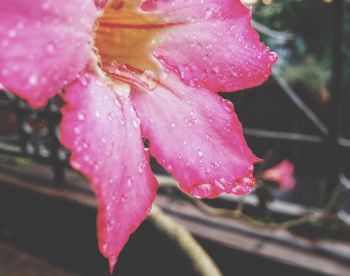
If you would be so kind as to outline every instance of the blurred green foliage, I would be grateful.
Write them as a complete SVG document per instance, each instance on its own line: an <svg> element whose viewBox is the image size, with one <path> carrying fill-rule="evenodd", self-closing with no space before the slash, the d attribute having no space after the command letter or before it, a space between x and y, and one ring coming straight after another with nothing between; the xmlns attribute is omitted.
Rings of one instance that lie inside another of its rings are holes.
<svg viewBox="0 0 350 276"><path fill-rule="evenodd" d="M258 22L268 27L273 30L284 32L292 33L293 37L292 41L287 41L279 45L275 45L272 37L264 37L268 44L278 51L282 63L281 70L284 76L290 84L311 93L324 103L327 99L328 87L330 77L333 33L332 22L332 5L330 0L261 0L254 6L254 19ZM345 36L347 40L350 36L350 16L345 16ZM345 48L345 54L346 62L350 61L350 47ZM350 11L350 0L345 0L345 9ZM350 75L349 70L347 72L347 85L349 85ZM346 42L349 46L350 40Z"/></svg>

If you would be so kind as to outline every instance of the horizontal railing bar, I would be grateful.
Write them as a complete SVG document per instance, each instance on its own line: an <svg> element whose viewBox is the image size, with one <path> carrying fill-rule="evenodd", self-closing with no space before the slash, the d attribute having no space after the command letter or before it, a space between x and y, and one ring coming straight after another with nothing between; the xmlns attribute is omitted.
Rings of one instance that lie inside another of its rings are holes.
<svg viewBox="0 0 350 276"><path fill-rule="evenodd" d="M271 29L260 23L254 20L253 19L252 23L255 29L260 33L270 37L276 40L283 41L293 40L295 37L295 35L293 33L278 31Z"/></svg>
<svg viewBox="0 0 350 276"><path fill-rule="evenodd" d="M0 152L3 151L7 153L22 153L22 151L20 146L11 144L5 143L1 141L0 142Z"/></svg>
<svg viewBox="0 0 350 276"><path fill-rule="evenodd" d="M323 142L324 138L322 136L318 135L304 134L300 133L288 132L284 132L271 130L267 130L251 128L244 128L244 134L248 136L251 136L259 138L265 138L279 140L295 141L299 142L303 142L319 144Z"/></svg>
<svg viewBox="0 0 350 276"><path fill-rule="evenodd" d="M350 139L345 138L343 137L339 137L338 140L339 145L341 145L343 147L350 148Z"/></svg>

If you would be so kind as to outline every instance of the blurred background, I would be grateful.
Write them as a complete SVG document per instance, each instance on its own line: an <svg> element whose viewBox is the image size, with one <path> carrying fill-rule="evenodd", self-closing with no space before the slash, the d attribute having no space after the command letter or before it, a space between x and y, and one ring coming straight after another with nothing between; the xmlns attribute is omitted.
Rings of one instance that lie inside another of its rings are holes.
<svg viewBox="0 0 350 276"><path fill-rule="evenodd" d="M350 71L348 67L350 59L350 0L245 0L253 9L253 24L260 34L263 41L278 53L279 59L268 82L257 88L223 96L233 102L250 147L264 162L256 167L257 187L253 194L241 198L224 195L213 201L198 201L187 197L180 193L174 180L152 159L152 165L161 183L157 203L167 215L187 228L207 251L225 275L251 275L259 271L289 275L350 275ZM63 102L54 98L46 108L32 111L23 101L4 91L0 91L0 275L108 275L107 263L97 250L95 222L96 206L92 193L85 179L68 166L69 152L61 146L58 140L60 117L59 109ZM122 254L115 275L197 275L188 260L178 247L147 220L132 237Z"/></svg>

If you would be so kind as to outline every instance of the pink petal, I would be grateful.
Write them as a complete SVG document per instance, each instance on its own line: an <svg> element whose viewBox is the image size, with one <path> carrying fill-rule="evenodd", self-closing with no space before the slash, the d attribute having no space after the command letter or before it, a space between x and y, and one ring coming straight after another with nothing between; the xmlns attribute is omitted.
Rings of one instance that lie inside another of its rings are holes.
<svg viewBox="0 0 350 276"><path fill-rule="evenodd" d="M84 174L89 180L96 194L99 206L97 221L99 248L103 255L109 259L111 269L112 271L118 256L132 232L134 232L146 217L156 194L157 184L149 165L149 155L145 153L144 146L140 134L139 120L136 116L128 96L120 94L123 87L111 87L92 75L84 74L79 80L68 86L67 91L64 95L66 104L62 110L63 115L61 140L64 145L72 151L70 162L72 167Z"/></svg>
<svg viewBox="0 0 350 276"><path fill-rule="evenodd" d="M295 186L294 171L294 166L291 162L287 160L283 160L282 162L275 166L265 171L262 175L262 179L266 179L265 180L277 182L280 186L281 189L288 190L293 189Z"/></svg>
<svg viewBox="0 0 350 276"><path fill-rule="evenodd" d="M26 100L34 107L40 107L46 104L47 100L58 92L66 84L75 79L77 74L85 67L90 57L92 42L92 31L96 15L96 9L92 0L57 1L53 0L0 0L0 81L6 89Z"/></svg>
<svg viewBox="0 0 350 276"><path fill-rule="evenodd" d="M151 153L163 167L169 171L180 184L181 188L186 192L201 198L212 198L223 192L237 194L245 194L252 191L254 185L253 170L253 163L258 160L248 147L242 133L242 127L235 114L231 103L206 90L191 88L185 85L175 76L170 74L165 81L165 85L158 85L154 91L147 92L143 91L133 91L132 99L138 114L141 119L142 135L150 140L150 149Z"/></svg>
<svg viewBox="0 0 350 276"><path fill-rule="evenodd" d="M259 37L251 25L251 11L238 0L179 0L175 1L163 0L144 0L141 6L145 11L159 13L166 22L181 23L168 29L162 36L157 47L154 52L155 57L161 61L170 69L179 74L184 82L194 87L204 87L215 92L235 91L259 85L267 79L271 73L271 67L277 60L276 54L272 52L259 41Z"/></svg>

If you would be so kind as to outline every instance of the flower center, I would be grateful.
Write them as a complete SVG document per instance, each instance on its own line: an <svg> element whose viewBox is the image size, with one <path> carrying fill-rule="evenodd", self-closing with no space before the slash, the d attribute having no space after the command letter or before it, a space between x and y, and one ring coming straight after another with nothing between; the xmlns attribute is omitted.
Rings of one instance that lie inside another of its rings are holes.
<svg viewBox="0 0 350 276"><path fill-rule="evenodd" d="M148 79L157 79L160 70L157 60L153 57L152 52L159 40L160 34L162 32L171 25L162 20L158 14L144 11L140 8L140 0L131 0L125 1L119 0L115 0L106 6L102 15L97 21L95 35L95 49L99 58L101 69L111 78L133 83L134 84L141 84Z"/></svg>

